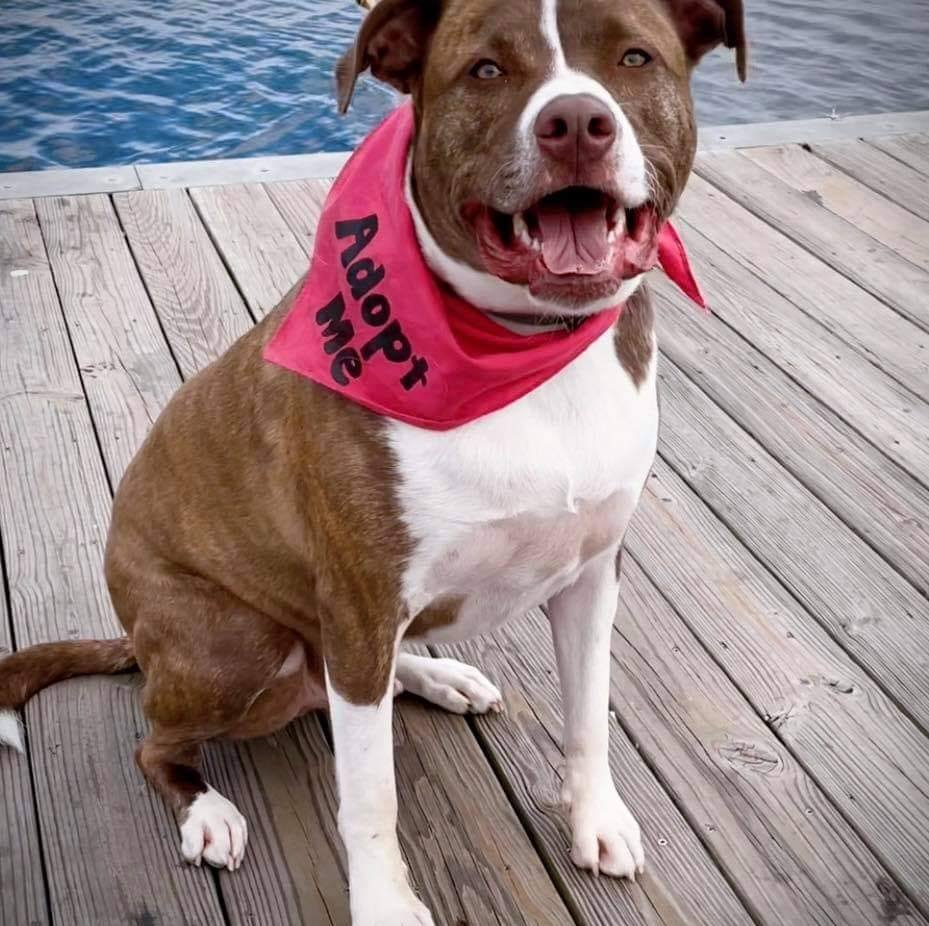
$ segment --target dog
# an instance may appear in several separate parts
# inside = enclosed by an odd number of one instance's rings
[[[22,746],[14,710],[45,685],[72,675],[142,669],[149,733],[137,751],[138,766],[178,815],[183,858],[236,870],[248,842],[245,818],[200,774],[200,747],[211,738],[266,736],[309,710],[329,709],[354,926],[422,926],[434,921],[410,886],[396,835],[397,801],[392,759],[392,700],[404,690],[457,713],[501,710],[501,692],[474,667],[404,652],[401,640],[454,641],[489,631],[536,605],[547,604],[563,695],[566,767],[563,791],[576,865],[606,875],[633,878],[645,864],[639,827],[614,785],[608,766],[609,641],[616,607],[623,539],[655,455],[658,425],[653,309],[644,284],[692,165],[697,140],[689,84],[693,66],[717,44],[733,48],[743,81],[747,56],[741,0],[380,0],[336,71],[340,109],[348,108],[358,76],[366,71],[410,97],[353,159],[333,190],[331,221],[324,211],[313,268],[272,313],[176,393],[127,470],[116,495],[104,566],[112,601],[127,634],[120,640],[47,643],[12,654],[0,666],[0,741]]]

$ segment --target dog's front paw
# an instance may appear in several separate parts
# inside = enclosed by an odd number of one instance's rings
[[[415,895],[410,887],[405,884],[402,888],[391,886],[387,887],[366,886],[352,896],[352,926],[434,926],[434,921],[429,911]]]
[[[210,787],[206,792],[198,795],[191,804],[180,826],[182,855],[187,862],[199,866],[202,860],[213,866],[234,871],[241,865],[247,841],[247,825],[244,817],[232,803]]]
[[[572,833],[572,859],[578,867],[591,870],[596,875],[601,873],[615,877],[625,877],[634,881],[636,873],[642,873],[644,866],[644,856],[639,825],[616,791],[610,780],[590,787],[583,786],[565,790],[564,799],[569,808]]]

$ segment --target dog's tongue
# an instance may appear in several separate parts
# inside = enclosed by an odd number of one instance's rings
[[[604,204],[586,205],[572,209],[559,202],[549,203],[544,201],[536,207],[544,262],[549,271],[555,274],[571,274],[592,275],[602,271],[607,261],[609,252],[608,233]]]

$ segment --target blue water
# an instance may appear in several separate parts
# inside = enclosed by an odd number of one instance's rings
[[[335,114],[331,74],[337,57],[349,46],[363,13],[349,0],[0,0],[0,171],[343,150],[352,147],[393,104],[393,92],[369,80],[362,83],[348,118]],[[714,52],[698,71],[695,91],[702,125],[929,108],[929,0],[896,0],[878,5],[871,0],[748,0],[754,67],[749,85],[738,87],[729,55]]]

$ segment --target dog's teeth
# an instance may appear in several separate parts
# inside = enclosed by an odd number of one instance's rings
[[[617,205],[609,218],[609,223],[611,227],[611,230],[616,231],[622,229],[625,225],[625,211],[621,205]]]
[[[517,213],[513,215],[513,226],[514,236],[523,244],[527,246],[531,246],[531,240],[529,235],[528,228],[522,213]]]
[[[608,243],[612,244],[616,242],[617,236],[617,228],[613,227],[608,231],[607,238]]]

